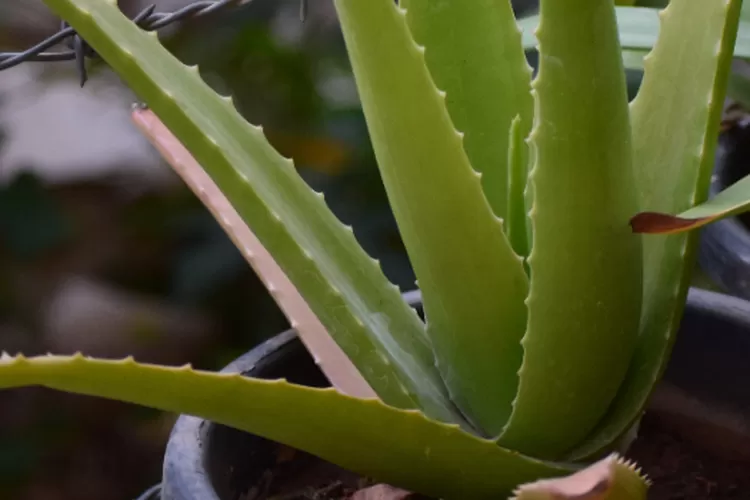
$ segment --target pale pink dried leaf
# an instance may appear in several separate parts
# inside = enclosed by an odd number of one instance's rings
[[[153,145],[213,214],[269,290],[275,290],[272,296],[298,333],[301,340],[316,359],[318,364],[336,389],[346,394],[364,399],[377,398],[376,394],[343,351],[336,343],[278,264],[243,220],[219,188],[185,147],[152,111],[135,106],[131,115],[134,123],[140,131]]]
[[[417,496],[413,493],[384,484],[379,484],[374,486],[363,489],[356,492],[352,495],[351,500],[416,500]]]
[[[571,475],[559,478],[541,480],[521,486],[516,492],[515,500],[645,500],[649,482],[634,465],[621,459],[615,453]]]

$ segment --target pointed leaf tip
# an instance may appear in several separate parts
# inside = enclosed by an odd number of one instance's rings
[[[672,234],[686,232],[743,212],[750,210],[750,175],[736,182],[706,202],[693,207],[677,215],[673,215],[657,212],[646,212],[639,214],[630,221],[635,232],[658,234]]]
[[[657,212],[642,212],[633,217],[630,222],[631,227],[634,233],[653,234],[674,234],[692,230],[702,226],[711,221],[711,218],[706,217],[694,219],[685,218]]]
[[[390,0],[365,1],[338,0],[334,1],[347,46],[381,176],[405,246],[422,290],[424,315],[430,318],[426,330],[436,361],[430,360],[440,371],[453,403],[482,434],[497,435],[510,412],[523,352],[519,343],[525,329],[526,313],[523,298],[527,295],[528,279],[482,190],[481,178],[464,149],[464,134],[457,131],[444,101],[447,94],[437,88],[433,72],[447,89],[459,83],[434,67],[445,64],[465,66],[464,56],[438,36],[435,23],[439,21],[454,35],[459,21],[468,34],[465,22],[484,20],[492,10],[479,8],[488,3],[504,4],[509,28],[513,23],[506,0],[499,2],[478,2],[470,8],[456,0],[446,2],[408,1],[409,17]],[[505,144],[509,119],[478,121],[493,125],[486,130],[499,130]],[[463,96],[475,104],[477,114],[484,113],[475,98],[464,92]],[[487,163],[507,162],[505,146],[501,154]],[[499,193],[504,196],[505,172],[498,176]],[[434,54],[432,73],[424,57]],[[484,90],[499,88],[493,77]],[[523,56],[519,47],[516,67],[520,69]],[[503,112],[512,117],[520,112],[512,108]],[[470,143],[472,135],[467,125],[465,139]],[[466,332],[472,337],[456,336],[455,332]],[[417,45],[424,41],[427,51]],[[478,65],[471,76],[482,69]]]
[[[149,138],[162,128],[158,120],[149,121],[150,116],[157,116],[200,167],[205,165],[205,173],[241,219],[232,229],[247,226],[284,272],[325,329],[322,336],[335,339],[327,345],[337,344],[355,366],[366,367],[368,385],[387,403],[399,407],[418,407],[439,420],[462,421],[449,400],[424,336],[424,325],[390,284],[380,268],[375,265],[349,229],[344,228],[337,217],[309,188],[293,167],[291,160],[284,158],[269,144],[260,127],[251,125],[194,72],[190,71],[153,37],[147,36],[111,2],[96,0],[44,0],[50,8],[69,23],[150,107],[152,114],[137,106],[132,114],[135,124],[144,125]],[[198,196],[206,200],[206,186],[198,186]],[[371,321],[376,310],[378,321]],[[385,360],[378,353],[387,353]]]
[[[641,215],[633,222],[632,216],[645,211],[663,214],[678,214],[681,219],[701,218],[710,214],[683,211],[704,199],[713,169],[720,122],[741,5],[741,0],[698,2],[692,0],[671,0],[667,9],[662,11],[658,42],[645,63],[644,79],[630,110],[635,169],[639,195],[638,208],[627,215],[636,232],[656,231],[655,218]],[[656,381],[660,378],[670,354],[686,297],[698,238],[674,237],[643,237],[645,277],[642,300],[643,309],[638,344],[629,372],[605,418],[600,421],[597,429],[568,456],[575,461],[596,457],[627,433],[645,408]],[[672,232],[671,222],[661,229]]]
[[[125,364],[121,361],[61,356],[41,356],[0,364],[0,390],[36,385],[88,396],[105,397],[171,412],[192,415],[254,434],[312,454],[361,475],[438,498],[504,498],[517,484],[529,482],[538,478],[568,474],[573,471],[569,465],[542,462],[499,447],[493,442],[465,432],[457,425],[444,425],[415,410],[399,410],[376,399],[364,400],[341,394],[333,388],[317,389],[290,384],[282,380],[255,379],[236,373],[218,373],[139,363]]]

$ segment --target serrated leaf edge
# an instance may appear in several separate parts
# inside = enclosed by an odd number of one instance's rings
[[[367,341],[382,340],[368,335],[364,319],[373,325],[384,319],[370,318],[369,311],[356,311],[344,299],[344,293],[352,297],[350,290],[343,292],[325,278],[321,266],[307,249],[291,237],[288,227],[263,195],[262,188],[251,183],[247,173],[235,167],[243,164],[242,159],[231,156],[240,150],[245,157],[248,151],[238,144],[224,152],[219,142],[227,144],[232,136],[214,136],[222,126],[220,119],[230,120],[235,130],[240,130],[255,141],[245,141],[246,147],[253,149],[255,157],[261,156],[277,165],[284,173],[290,196],[305,197],[309,207],[326,216],[327,227],[339,227],[336,237],[360,254],[360,263],[370,267],[371,276],[379,276],[392,294],[391,303],[399,308],[402,320],[408,318],[412,329],[423,332],[423,326],[415,311],[405,304],[397,287],[386,279],[379,265],[358,244],[351,228],[343,224],[331,213],[321,195],[314,193],[295,171],[293,161],[280,155],[268,142],[261,127],[250,124],[239,116],[231,97],[219,98],[216,103],[227,113],[219,117],[219,122],[202,130],[197,125],[203,118],[185,94],[176,95],[171,89],[188,84],[205,95],[215,96],[212,89],[201,79],[197,66],[190,67],[181,82],[165,79],[162,69],[149,68],[148,61],[142,61],[146,69],[141,68],[132,51],[136,47],[140,50],[147,37],[155,42],[151,52],[158,51],[163,63],[167,56],[178,65],[185,67],[162,47],[155,33],[143,31],[134,25],[110,2],[101,3],[90,0],[45,0],[49,6],[64,16],[91,45],[131,86],[136,93],[145,91],[151,98],[147,104],[158,112],[180,117],[180,132],[173,130],[176,136],[191,134],[193,142],[187,146],[195,154],[211,155],[213,161],[229,166],[220,173],[233,180],[223,183],[209,170],[209,174],[231,200],[235,200],[232,192],[238,185],[247,188],[243,192],[246,202],[253,203],[248,195],[255,194],[256,216],[261,211],[265,211],[264,222],[274,227],[277,235],[283,235],[297,253],[296,258],[306,262],[305,269],[318,278],[318,282],[326,285],[326,297],[336,303],[337,323],[345,320],[349,327],[359,329]],[[365,366],[359,366],[362,374],[384,398],[399,406],[421,407],[441,420],[464,422],[447,399],[442,382],[437,374],[423,371],[435,367],[416,363],[417,349],[389,349],[383,344],[383,350],[374,350]],[[409,340],[422,345],[422,359],[433,359],[424,333],[418,333]],[[124,29],[130,32],[126,43],[109,43],[110,36],[105,33],[118,33]],[[269,172],[261,179],[255,179],[255,184],[260,184],[276,173]],[[401,379],[405,374],[412,383],[408,390]],[[168,127],[176,126],[176,120],[164,120]],[[348,350],[337,341],[345,351],[360,350],[356,344]],[[280,262],[285,272],[291,271]],[[353,361],[357,358],[346,352]]]
[[[648,401],[648,396],[652,391],[655,384],[661,377],[665,369],[675,338],[688,292],[691,268],[684,263],[692,262],[697,249],[698,239],[697,231],[686,235],[676,235],[671,237],[684,238],[681,251],[683,262],[680,276],[670,294],[672,303],[676,305],[669,314],[669,330],[663,334],[667,340],[667,346],[658,368],[651,376],[650,390],[640,400],[637,408],[633,411],[630,419],[622,425],[616,433],[610,432],[608,436],[603,438],[598,428],[579,446],[566,457],[574,461],[589,460],[606,451],[625,434],[644,412]],[[713,107],[716,102],[723,103],[719,96],[725,92],[726,82],[718,84],[715,77],[706,102],[709,127],[704,133],[699,149],[695,154],[695,158],[702,160],[698,170],[691,198],[693,204],[703,201],[707,195],[707,188],[710,181],[714,158],[705,154],[711,142],[716,142],[712,137],[718,137],[719,125],[723,105]],[[732,46],[728,41],[727,16],[725,22],[721,39],[718,44],[714,55],[717,60],[727,57],[731,58]],[[663,25],[676,7],[674,3],[670,3],[667,7],[658,12],[661,34]],[[655,68],[654,47],[644,58],[644,71],[649,72]],[[734,0],[723,0],[727,12],[732,8]],[[639,102],[637,96],[630,104],[631,111]],[[614,428],[611,423],[604,428]],[[629,373],[623,384],[631,377]],[[606,423],[607,414],[601,422]],[[590,438],[597,435],[597,439]],[[641,333],[644,327],[642,322]]]
[[[577,466],[540,461],[499,447],[493,442],[466,432],[458,425],[438,422],[427,417],[419,410],[394,408],[377,399],[366,400],[347,396],[331,388],[312,388],[289,383],[283,378],[272,380],[252,378],[238,373],[194,370],[190,364],[174,367],[138,363],[131,356],[118,360],[95,359],[79,353],[69,356],[52,355],[29,357],[23,355],[11,356],[4,352],[0,356],[0,388],[4,389],[34,385],[96,397],[106,397],[167,411],[189,414],[261,436],[308,452],[360,474],[371,476],[370,467],[381,467],[378,478],[394,485],[445,498],[489,500],[515,487],[509,485],[509,477],[518,475],[518,482],[572,473]],[[291,409],[281,405],[284,401],[293,403],[295,399],[307,410],[294,417],[295,421],[313,408],[338,407],[340,418],[349,419],[353,412],[357,417],[345,431],[350,439],[345,446],[349,451],[329,446],[330,433],[323,432],[325,438],[321,439],[307,427],[296,424],[277,426],[278,412],[288,413]],[[393,448],[378,449],[383,435],[389,435],[408,458],[409,467],[383,463],[384,457],[396,458]],[[329,417],[324,411],[316,415],[307,415],[308,422],[317,422],[320,431]],[[400,433],[412,429],[409,436],[400,440],[392,434],[398,422],[403,422]],[[362,426],[362,443],[351,441],[353,429]],[[435,474],[414,474],[414,467],[421,471],[430,470]],[[461,465],[471,461],[474,456],[475,464],[467,469]],[[363,453],[348,453],[364,445]],[[437,481],[437,477],[453,479]]]

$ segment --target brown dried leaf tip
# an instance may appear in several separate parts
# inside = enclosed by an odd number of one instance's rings
[[[653,212],[642,212],[633,217],[629,222],[634,233],[657,234],[672,234],[684,232],[700,226],[704,224],[707,218],[692,219],[688,219],[661,213]]]

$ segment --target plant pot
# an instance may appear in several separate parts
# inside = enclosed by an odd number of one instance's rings
[[[698,261],[703,272],[720,288],[727,293],[750,300],[750,215],[744,214],[736,217],[730,217],[705,226],[701,232],[701,240]],[[721,135],[716,155],[715,165],[709,191],[709,197],[714,196],[745,176],[750,175],[750,125],[737,125]]]
[[[750,462],[750,362],[750,302],[704,290],[692,289],[669,367],[653,398],[649,411],[641,424],[641,435],[632,446],[629,455],[638,461],[655,481],[651,497],[657,500],[683,498],[697,499],[750,498],[750,482],[745,478]],[[247,500],[266,497],[247,493],[284,485],[291,490],[342,484],[357,485],[357,476],[308,455],[252,435],[190,416],[181,416],[173,429],[164,461],[162,500]],[[226,367],[224,371],[237,372],[260,378],[285,378],[295,383],[321,387],[329,385],[293,331],[287,331],[259,346]],[[344,494],[332,493],[311,498],[346,498]],[[407,298],[417,300],[419,295],[410,294]],[[303,495],[280,498],[308,498]],[[740,496],[730,496],[737,489]]]

